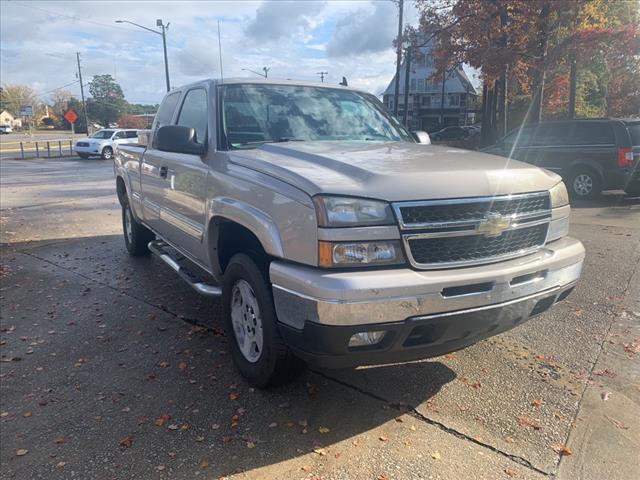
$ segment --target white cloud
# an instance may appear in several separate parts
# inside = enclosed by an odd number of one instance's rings
[[[326,50],[328,57],[340,57],[365,53],[378,52],[392,47],[392,42],[397,32],[397,12],[397,8],[392,2],[375,2],[373,10],[367,8],[360,9],[345,16],[337,22],[334,34],[327,46]]]
[[[311,1],[277,1],[273,0],[264,2],[256,11],[255,18],[247,27],[245,32],[248,37],[258,41],[270,42],[285,38],[289,38],[309,31],[315,24],[314,18],[325,6],[325,2]]]
[[[171,85],[178,86],[203,78],[219,76],[217,20],[221,21],[225,77],[252,75],[241,69],[261,70],[263,66],[271,67],[270,77],[318,81],[316,72],[329,71],[328,82],[336,84],[346,75],[350,85],[378,94],[386,85],[394,73],[394,55],[390,44],[397,21],[392,3],[382,2],[344,1],[308,2],[204,2],[154,1],[125,3],[38,1],[0,2],[0,82],[28,84],[40,93],[76,81],[76,51],[81,53],[85,83],[95,74],[114,73],[129,101],[137,103],[159,103],[165,90],[162,42],[159,36],[126,24],[115,24],[116,19],[125,19],[154,29],[156,17],[171,23],[167,37]],[[359,10],[372,22],[369,28],[377,35],[384,31],[387,37],[377,45],[362,25],[357,24],[367,36],[367,41],[355,39],[352,51],[339,56],[327,54],[328,48],[346,34],[347,27],[337,27]],[[66,88],[79,96],[79,85]],[[380,12],[387,12],[387,19]]]

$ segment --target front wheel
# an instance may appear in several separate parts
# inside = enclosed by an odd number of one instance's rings
[[[601,192],[601,181],[599,175],[594,170],[587,168],[578,168],[570,175],[569,184],[570,192],[573,197],[579,199],[593,199],[598,197]]]
[[[103,160],[109,160],[113,158],[113,148],[108,146],[103,148],[101,156]]]
[[[261,388],[284,383],[296,377],[302,371],[304,363],[292,354],[284,343],[278,330],[277,319],[270,287],[265,275],[251,258],[244,254],[236,254],[231,259],[224,273],[223,286],[223,301],[225,329],[234,363],[242,375],[251,385]]]
[[[126,249],[131,256],[141,256],[149,254],[148,243],[156,238],[153,233],[143,225],[138,222],[133,216],[130,206],[127,201],[122,207],[122,216],[123,230]]]

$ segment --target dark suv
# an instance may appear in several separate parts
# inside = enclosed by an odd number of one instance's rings
[[[513,131],[494,145],[484,149],[485,152],[517,159],[554,171],[563,177],[571,194],[577,198],[593,198],[598,196],[602,190],[613,189],[622,189],[631,195],[640,195],[640,119],[584,119],[580,120],[552,121],[526,125]]]

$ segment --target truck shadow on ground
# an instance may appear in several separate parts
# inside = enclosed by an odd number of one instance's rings
[[[24,338],[47,338],[47,342],[21,361],[5,364],[3,408],[13,413],[3,423],[3,463],[16,478],[38,477],[65,478],[71,468],[88,478],[189,478],[198,472],[214,478],[238,472],[248,472],[309,454],[325,455],[328,448],[334,455],[369,441],[380,443],[386,423],[435,396],[442,387],[457,377],[451,369],[438,361],[420,363],[421,383],[411,386],[411,395],[400,404],[391,404],[344,381],[332,379],[334,371],[307,371],[294,382],[267,390],[254,389],[244,382],[232,364],[222,326],[220,302],[198,296],[167,267],[155,258],[131,258],[126,255],[119,235],[70,239],[51,243],[4,245],[3,263],[9,272],[3,280],[5,305],[26,305],[19,318],[3,314],[3,329],[16,324],[15,334],[4,336],[3,359],[23,356]],[[406,364],[367,368],[366,382],[386,383],[390,389],[404,389]],[[11,452],[28,444],[31,455],[18,461]],[[33,409],[33,421],[26,430],[19,411]],[[35,367],[47,369],[48,375],[34,374]],[[61,459],[68,466],[63,469],[53,468]],[[101,458],[100,462],[86,462],[87,458]],[[360,369],[349,373],[358,377]],[[54,439],[65,438],[64,445]]]

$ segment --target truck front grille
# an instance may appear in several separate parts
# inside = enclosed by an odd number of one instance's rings
[[[544,244],[546,238],[548,225],[543,223],[530,227],[507,231],[496,237],[487,237],[483,235],[469,235],[452,237],[428,238],[410,238],[408,242],[413,260],[418,264],[444,264],[496,259],[522,252],[527,252]]]
[[[551,207],[549,195],[547,191],[526,194],[486,197],[397,203],[393,206],[399,221],[407,257],[413,266],[420,269],[431,269],[475,265],[519,256],[533,252],[544,245],[551,216]]]

